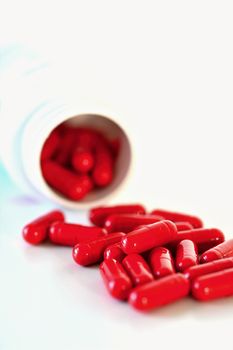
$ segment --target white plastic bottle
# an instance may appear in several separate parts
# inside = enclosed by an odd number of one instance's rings
[[[0,137],[0,155],[2,161],[12,178],[25,190],[40,196],[46,196],[58,204],[70,208],[87,208],[107,201],[108,197],[121,187],[128,176],[132,161],[132,141],[126,124],[128,119],[126,115],[115,106],[95,100],[93,96],[82,96],[81,91],[82,81],[76,88],[76,93],[72,95],[72,89],[60,85],[57,78],[59,74],[53,67],[26,48],[16,45],[0,48],[0,116],[1,120]],[[43,144],[50,133],[54,128],[64,121],[69,121],[74,124],[94,127],[113,137],[119,137],[121,144],[121,149],[116,164],[114,180],[110,185],[103,189],[94,190],[81,201],[75,202],[67,199],[49,187],[42,176],[40,164],[40,155]]]

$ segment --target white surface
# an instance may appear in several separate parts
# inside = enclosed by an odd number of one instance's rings
[[[24,242],[21,236],[21,230],[23,225],[34,217],[50,209],[51,205],[37,202],[23,196],[15,190],[9,189],[4,195],[1,202],[0,221],[0,274],[1,278],[0,301],[0,350],[60,349],[139,349],[154,346],[164,349],[169,349],[177,345],[181,349],[195,349],[201,347],[215,349],[221,348],[223,339],[228,339],[231,332],[233,316],[232,317],[233,297],[208,303],[198,303],[188,298],[173,304],[146,314],[139,313],[126,304],[116,301],[107,294],[97,268],[82,268],[74,263],[71,256],[71,249],[67,248],[45,245],[34,247]],[[86,213],[74,213],[68,212],[67,217],[70,221],[87,223]],[[206,203],[207,212],[205,217],[214,222],[211,212],[211,206]],[[226,222],[222,221],[222,226],[226,226]],[[226,349],[233,349],[231,345]]]
[[[232,124],[233,106],[232,101],[233,61],[232,38],[233,34],[232,1],[115,1],[84,1],[38,2],[2,0],[0,19],[1,39],[16,39],[31,43],[60,62],[68,59],[71,68],[79,59],[79,66],[66,71],[78,79],[79,74],[84,74],[103,90],[109,99],[117,99],[128,108],[133,117],[131,130],[138,141],[134,152],[137,156],[133,176],[126,190],[115,198],[114,202],[142,201],[149,207],[161,207],[189,212],[200,216],[207,225],[221,228],[229,238],[233,236],[232,210],[233,206]],[[71,259],[70,248],[31,247],[22,241],[20,232],[23,225],[49,207],[48,203],[26,203],[19,199],[20,194],[10,187],[5,190],[6,182],[0,182],[1,193],[0,216],[0,346],[1,350],[74,349],[139,349],[150,347],[169,350],[175,346],[184,349],[211,348],[211,350],[222,348],[233,349],[231,339],[233,298],[202,304],[187,299],[146,315],[135,312],[127,304],[116,302],[107,295],[97,271],[76,266]],[[81,213],[67,213],[70,220],[79,219]]]

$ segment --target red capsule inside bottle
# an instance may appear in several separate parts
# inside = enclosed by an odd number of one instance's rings
[[[230,239],[210,249],[203,253],[201,257],[200,258],[200,262],[203,263],[211,262],[211,261],[225,258],[229,257],[233,257],[233,239]]]
[[[48,213],[42,216],[41,216],[28,224],[23,228],[23,236],[25,240],[29,243],[34,244],[38,244],[42,242],[47,238],[48,232],[50,225],[54,222],[59,221],[63,222],[65,219],[64,214],[60,211],[56,210]]]
[[[92,153],[89,149],[81,147],[77,147],[73,153],[71,161],[73,169],[79,173],[87,173],[92,170],[95,161]]]
[[[203,228],[199,228],[201,229],[196,229],[184,231],[179,231],[175,240],[169,244],[169,248],[173,249],[177,247],[178,243],[182,241],[187,239],[192,241],[197,245],[198,251],[200,253],[206,250],[223,242],[224,240],[224,234],[218,229],[213,228],[209,229]]]
[[[60,137],[58,132],[57,130],[53,130],[46,140],[43,146],[41,153],[41,160],[51,159],[56,153],[58,149],[60,141]]]
[[[224,270],[229,268],[233,268],[233,258],[225,258],[223,259],[222,259],[203,264],[199,265],[193,266],[185,270],[184,273],[186,277],[187,278],[191,280],[192,280],[197,277],[208,274]]]
[[[102,145],[95,148],[95,164],[93,170],[92,177],[95,184],[100,187],[106,186],[110,184],[112,182],[114,170],[113,163],[113,157],[111,153],[111,151],[107,145]]]
[[[141,311],[148,311],[158,307],[160,307],[178,300],[188,295],[189,294],[190,286],[188,279],[186,279],[182,273],[176,273],[154,281],[144,285],[139,286],[132,290],[129,296],[129,303],[135,308]]]
[[[75,128],[66,126],[64,126],[62,132],[62,134],[59,146],[58,145],[58,150],[55,158],[55,162],[62,166],[66,167],[70,165],[72,153],[75,146],[76,136]]]
[[[145,209],[142,205],[138,204],[122,204],[124,205],[106,206],[100,207],[96,207],[90,210],[89,214],[89,218],[92,223],[97,226],[104,226],[105,221],[108,216],[115,214],[145,214]]]
[[[157,246],[161,246],[170,242],[176,239],[177,235],[177,230],[176,226],[173,222],[166,220],[159,222],[138,228],[136,230],[132,231],[122,238],[121,245],[123,251],[127,254],[137,253],[141,253],[151,249]]]
[[[120,243],[116,243],[114,244],[109,246],[105,249],[104,254],[104,259],[114,259],[120,262],[122,261],[125,256],[125,255],[121,248],[121,244]]]
[[[141,255],[137,254],[132,254],[128,255],[123,259],[122,264],[130,277],[134,285],[134,286],[141,285],[148,283],[154,280],[153,276],[151,272],[150,268],[147,263]]]
[[[88,175],[79,175],[74,173],[67,169],[52,161],[43,161],[42,164],[42,172],[45,179],[48,184],[66,197],[72,200],[80,200],[84,198],[91,190],[93,186],[91,179]]]
[[[78,127],[76,130],[77,141],[76,142],[76,146],[88,149],[93,151],[99,144],[106,143],[104,144],[108,143],[108,142],[104,136],[103,134],[96,130],[88,127]]]
[[[173,212],[165,210],[160,209],[156,209],[151,212],[152,215],[156,215],[163,216],[166,220],[170,220],[174,222],[188,222],[195,228],[199,228],[203,227],[203,223],[201,219],[195,216],[190,215],[188,214]]]
[[[124,300],[128,298],[128,295],[132,287],[132,284],[130,279],[122,265],[119,261],[118,261],[110,259],[103,261],[100,266],[100,272],[107,289],[108,289],[109,293],[115,298],[120,300]]]
[[[73,258],[76,263],[80,265],[85,266],[97,263],[103,259],[104,250],[109,246],[120,241],[121,239],[125,234],[121,232],[116,232],[118,233],[113,233],[108,235],[104,237],[101,237],[95,240],[91,240],[86,242],[81,242],[74,246],[73,251]]]
[[[233,296],[233,268],[228,269],[217,272],[205,275],[198,277],[193,281],[191,291],[194,298],[201,301],[207,301],[215,299],[229,296]]]
[[[112,181],[115,175],[115,169],[116,155],[113,154],[112,141],[107,139],[104,134],[89,127],[80,127],[70,123],[63,123],[54,129],[44,143],[41,153],[41,163],[42,175],[49,186],[70,200],[76,201],[81,200],[92,190],[97,187],[104,187],[109,185]]]
[[[97,227],[93,227],[75,224],[60,222],[56,222],[50,226],[49,231],[49,237],[50,241],[56,244],[67,246],[73,246],[80,242],[83,242],[96,239],[100,237],[104,237],[108,233],[104,229]]]
[[[157,247],[151,250],[149,257],[149,263],[155,277],[157,278],[161,278],[171,274],[175,273],[174,263],[173,258],[170,252],[167,248],[163,247]]]
[[[108,216],[104,224],[105,229],[109,232],[113,232],[120,231],[127,233],[131,231],[137,227],[142,225],[146,225],[154,223],[163,220],[163,218],[159,216],[151,215],[129,214],[115,214]]]

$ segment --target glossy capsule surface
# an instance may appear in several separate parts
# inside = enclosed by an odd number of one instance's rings
[[[173,258],[170,252],[167,248],[163,247],[157,247],[151,250],[149,257],[149,263],[155,277],[158,278],[164,277],[171,274],[175,273],[174,263]]]
[[[137,287],[133,289],[129,296],[129,303],[135,308],[141,311],[148,311],[161,306],[171,303],[180,299],[188,295],[189,294],[190,286],[189,280],[185,278],[183,274],[177,273],[154,281],[144,285]]]
[[[127,299],[127,298],[132,287],[132,284],[130,279],[126,272],[121,263],[115,260],[114,260],[108,259],[110,260],[105,260],[101,263],[100,268],[100,272],[107,289],[112,296],[117,299],[123,300]]]
[[[85,242],[78,243],[73,249],[73,258],[76,263],[80,265],[85,266],[97,263],[103,259],[104,250],[110,245],[112,245],[115,243],[119,242],[121,239],[125,234],[121,232],[116,232],[118,233],[113,233],[108,235],[104,237],[101,237],[95,240],[92,240]]]
[[[95,184],[100,187],[106,186],[110,184],[112,182],[114,170],[113,157],[111,151],[107,145],[101,145],[101,146],[95,148],[95,162],[92,174],[92,177]]]
[[[186,239],[193,241],[197,246],[198,250],[200,253],[206,250],[223,242],[224,240],[224,234],[218,229],[212,228],[208,229],[204,228],[199,228],[201,229],[196,229],[184,231],[179,231],[177,237],[169,246],[171,249],[176,247],[179,242]]]
[[[181,272],[190,267],[198,264],[198,254],[196,245],[193,241],[189,240],[184,240],[179,243],[177,247],[176,258],[176,269]]]
[[[208,274],[224,270],[229,268],[233,268],[233,258],[226,258],[222,259],[199,265],[193,266],[184,271],[185,276],[189,279],[192,280],[197,277]]]
[[[79,200],[83,198],[91,190],[93,185],[91,180],[88,175],[78,175],[67,169],[52,161],[43,161],[42,164],[42,172],[45,179],[48,184],[54,189],[55,189],[66,197],[72,200]]]
[[[210,249],[203,253],[200,259],[200,262],[203,263],[211,262],[212,261],[229,257],[233,257],[233,239],[230,239]]]
[[[121,262],[125,256],[125,255],[121,248],[121,244],[120,243],[116,243],[114,244],[109,246],[105,249],[104,254],[104,259],[114,259]]]
[[[178,231],[182,231],[191,230],[193,229],[193,226],[188,222],[175,222],[176,226]]]
[[[113,232],[120,231],[127,233],[131,231],[137,227],[142,225],[146,225],[154,223],[163,220],[163,218],[159,216],[151,215],[128,214],[115,214],[107,217],[104,224],[105,229],[109,232]]]
[[[103,229],[98,227],[93,227],[75,224],[60,222],[56,222],[50,226],[49,231],[49,237],[50,241],[56,244],[67,246],[73,246],[80,242],[85,242],[85,241],[97,239],[97,238],[106,236],[107,232]]]
[[[145,226],[144,226],[132,231],[122,238],[121,245],[123,251],[127,254],[137,253],[141,253],[151,249],[157,246],[161,246],[173,240],[177,237],[177,229],[175,224],[170,221],[166,220]]]
[[[73,169],[74,169],[78,172],[82,173],[86,173],[90,171],[93,168],[94,164],[95,161],[92,152],[87,148],[80,147],[76,148],[72,155],[72,157],[71,161]]]
[[[156,209],[151,212],[152,215],[156,215],[163,216],[166,220],[170,220],[174,222],[188,222],[195,228],[199,228],[203,227],[203,223],[201,219],[195,216],[189,215],[190,214],[180,213],[174,212],[161,209]]]
[[[89,218],[92,223],[97,226],[104,226],[105,221],[107,217],[113,214],[145,214],[145,209],[142,205],[138,204],[122,204],[124,205],[106,206],[100,207],[96,207],[90,210],[89,214]]]
[[[154,280],[153,276],[151,272],[150,268],[147,263],[141,255],[137,254],[132,254],[128,255],[123,259],[122,264],[130,277],[134,285],[134,286],[141,285],[148,283]]]
[[[192,282],[192,286],[191,291],[194,298],[201,301],[207,301],[215,299],[229,296],[233,295],[233,267],[228,269],[198,277]]]
[[[25,226],[22,233],[25,240],[29,243],[34,244],[38,244],[45,240],[48,236],[49,226],[54,222],[60,221],[63,222],[65,218],[63,213],[60,211],[56,210],[48,213],[36,219]]]

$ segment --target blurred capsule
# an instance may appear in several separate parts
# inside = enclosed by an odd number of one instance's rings
[[[233,268],[233,258],[226,258],[222,259],[199,265],[193,266],[185,270],[184,273],[187,278],[192,280],[197,277],[208,274],[216,272],[230,268]]]
[[[159,216],[151,215],[128,214],[115,214],[107,217],[104,224],[105,229],[109,232],[113,232],[120,231],[127,233],[131,231],[137,227],[142,225],[146,225],[154,223],[163,220],[163,218]]]
[[[165,210],[160,209],[156,209],[151,212],[152,215],[159,215],[163,216],[166,220],[170,220],[174,222],[188,222],[195,228],[199,228],[203,227],[203,224],[201,219],[195,216],[193,216],[188,214],[173,212]]]
[[[97,239],[97,238],[106,236],[107,232],[103,229],[98,227],[93,227],[75,224],[60,222],[56,222],[50,226],[49,231],[49,237],[50,241],[56,244],[67,246],[73,246],[80,242],[85,242],[85,241]]]
[[[81,242],[74,246],[73,251],[73,258],[76,263],[83,266],[94,264],[101,261],[103,258],[104,250],[109,246],[120,241],[121,239],[125,234],[121,232],[116,232],[118,233],[113,233],[108,235],[104,237],[101,237],[95,240],[91,240],[86,242]]]
[[[105,221],[107,217],[113,214],[145,214],[145,209],[142,205],[138,204],[121,204],[123,205],[108,206],[96,207],[91,209],[89,213],[89,218],[92,223],[97,226],[104,226]]]
[[[29,243],[34,244],[38,244],[42,242],[47,238],[49,227],[53,222],[61,221],[63,222],[65,218],[63,213],[60,211],[56,210],[48,213],[34,220],[25,226],[22,233],[25,240]]]
[[[201,301],[207,301],[215,299],[229,296],[233,296],[233,268],[228,269],[217,272],[201,276],[193,280],[191,291],[194,298]]]
[[[211,261],[225,258],[229,257],[233,257],[233,239],[230,239],[210,249],[203,253],[201,257],[200,258],[200,262],[203,263],[211,262]]]
[[[132,290],[129,296],[129,303],[135,308],[141,311],[148,311],[161,306],[171,303],[180,299],[188,295],[189,294],[190,286],[188,279],[186,279],[183,274],[177,273],[154,281],[141,286],[139,286]]]

